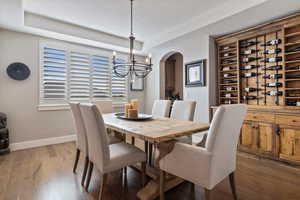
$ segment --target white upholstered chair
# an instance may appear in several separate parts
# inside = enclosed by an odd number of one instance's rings
[[[100,100],[102,101],[97,101],[93,102],[101,112],[103,114],[108,113],[112,113],[114,112],[113,108],[113,104],[111,100]]]
[[[84,185],[84,180],[85,182],[86,175],[88,168],[89,162],[88,143],[86,134],[86,130],[83,119],[80,109],[80,105],[81,104],[73,102],[75,103],[69,103],[71,110],[75,127],[75,131],[77,136],[76,145],[76,154],[75,161],[73,169],[74,174],[76,171],[79,159],[81,153],[83,153],[85,160],[84,169],[81,184]],[[121,140],[113,136],[109,135],[108,137],[109,141],[109,144],[113,144],[116,143],[121,142]]]
[[[84,183],[88,167],[89,162],[88,153],[88,149],[86,132],[81,114],[80,108],[79,107],[79,103],[69,103],[71,110],[75,127],[77,137],[76,144],[76,156],[74,165],[73,170],[74,174],[76,171],[80,155],[81,151],[84,154],[85,158],[85,162],[83,174],[81,184],[84,185]]]
[[[170,116],[170,118],[174,119],[179,120],[193,121],[195,112],[196,102],[194,101],[179,101],[175,100],[173,104]],[[178,141],[184,143],[192,144],[192,136],[184,136],[177,138]]]
[[[104,122],[101,114],[99,110],[95,105],[89,104],[80,104],[80,108],[83,118],[86,129],[88,143],[88,147],[90,163],[90,168],[88,177],[92,176],[90,173],[94,166],[99,170],[101,177],[101,183],[99,196],[99,200],[102,200],[102,195],[103,187],[107,178],[107,174],[114,171],[121,169],[129,165],[135,164],[141,161],[142,165],[142,183],[145,184],[145,166],[146,156],[144,152],[137,148],[129,144],[124,143],[120,143],[114,144],[109,145],[108,139]]]
[[[176,143],[173,150],[163,158],[161,159],[159,164],[161,169],[160,178],[161,189],[160,190],[160,200],[164,199],[164,180],[165,172],[175,175],[205,188],[205,192],[206,200],[209,200],[210,192],[216,185],[228,176],[229,176],[234,199],[236,200],[237,198],[235,190],[234,177],[234,172],[236,168],[236,155],[238,142],[240,134],[240,130],[247,110],[247,106],[243,104],[239,104],[233,105],[220,106],[217,110],[212,121],[211,126],[208,133],[208,137],[204,148],[182,143]]]
[[[155,117],[169,117],[170,111],[171,101],[169,100],[155,100],[152,108],[152,116]]]

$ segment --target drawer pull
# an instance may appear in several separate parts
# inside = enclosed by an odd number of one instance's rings
[[[299,122],[296,120],[292,120],[292,122],[297,123],[295,122]]]

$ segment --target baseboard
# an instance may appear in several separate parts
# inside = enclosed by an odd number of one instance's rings
[[[76,135],[67,135],[69,136],[55,137],[50,138],[35,140],[22,142],[18,143],[14,143],[10,144],[10,147],[11,151],[23,150],[26,149],[38,147],[50,145],[64,143],[74,141],[76,141]]]

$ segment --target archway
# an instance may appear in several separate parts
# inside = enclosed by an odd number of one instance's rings
[[[183,61],[183,55],[179,52],[174,51],[168,53],[164,56],[163,57],[160,62],[160,99],[182,100],[183,98],[183,76],[184,72]]]

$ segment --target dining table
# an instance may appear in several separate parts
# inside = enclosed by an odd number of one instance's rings
[[[135,146],[135,139],[142,140],[144,144],[142,148],[145,152],[147,156],[147,165],[146,174],[152,179],[143,188],[138,191],[137,197],[142,200],[153,200],[159,196],[159,160],[172,151],[174,145],[177,141],[176,138],[183,136],[189,136],[193,134],[209,130],[209,124],[200,122],[180,120],[177,120],[169,118],[158,118],[154,117],[147,120],[134,120],[120,119],[113,112],[108,114],[103,114],[103,119],[106,126],[112,132],[119,134],[126,137],[134,138],[131,143]],[[165,191],[172,189],[184,181],[183,179],[172,175],[168,175],[164,187]],[[154,157],[152,153],[153,148],[155,150]],[[138,169],[139,169],[139,166],[133,166]]]

